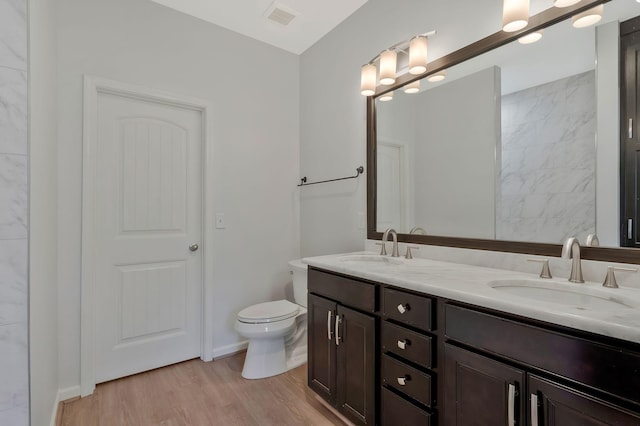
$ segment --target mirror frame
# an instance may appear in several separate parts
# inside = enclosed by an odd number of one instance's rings
[[[377,177],[376,120],[375,99],[381,95],[444,69],[450,68],[458,64],[516,40],[522,36],[565,20],[576,14],[598,5],[607,3],[611,0],[592,0],[581,2],[573,6],[565,8],[552,7],[530,18],[529,25],[522,30],[513,33],[497,32],[429,63],[425,72],[419,75],[406,74],[399,76],[393,85],[378,87],[374,95],[367,97],[367,130],[367,192],[367,239],[378,240],[382,239],[382,233],[377,231]],[[451,247],[558,257],[561,255],[562,245],[554,244],[510,241],[409,234],[399,234],[397,239],[402,242]],[[640,249],[630,248],[596,247],[584,247],[581,252],[583,259],[621,263],[640,264]]]

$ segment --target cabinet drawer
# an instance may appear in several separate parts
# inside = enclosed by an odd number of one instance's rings
[[[376,293],[377,295],[377,287],[376,285],[321,271],[310,268],[308,271],[308,291],[314,293],[321,295],[340,302],[345,305],[367,312],[376,312],[378,307]]]
[[[432,368],[432,338],[396,325],[383,321],[381,337],[383,351],[393,353],[408,360],[428,368]]]
[[[495,315],[453,305],[446,304],[445,309],[445,331],[448,338],[453,339],[480,350],[532,367],[565,377],[593,388],[625,399],[637,405],[640,386],[640,352],[604,343],[551,330]]]
[[[425,297],[415,295],[401,291],[385,288],[383,299],[383,315],[387,317],[424,330],[432,330],[432,299]]]
[[[381,396],[382,403],[381,412],[381,426],[414,426],[416,425],[427,426],[431,425],[431,415],[425,411],[419,408],[390,391],[382,387]]]
[[[432,389],[431,376],[392,358],[383,354],[382,361],[382,384],[389,386],[413,398],[427,406],[433,405],[431,399]]]

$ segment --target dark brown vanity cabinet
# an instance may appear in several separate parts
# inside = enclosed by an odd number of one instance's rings
[[[499,424],[541,426],[640,425],[640,414],[624,407],[640,404],[640,353],[633,350],[627,350],[584,337],[532,325],[499,315],[453,305],[445,305],[447,343],[445,344],[444,425],[495,425]]]
[[[308,323],[309,358],[308,363],[308,386],[339,410],[346,417],[355,424],[372,425],[376,424],[376,355],[377,349],[376,326],[376,317],[365,312],[375,312],[377,286],[351,279],[314,270],[309,271]],[[321,286],[328,281],[338,285]],[[355,309],[364,309],[364,313]],[[314,294],[316,291],[322,295]]]
[[[387,287],[383,291],[383,300],[381,332],[381,365],[382,425],[396,425],[408,418],[424,419],[426,423],[422,422],[416,424],[431,424],[435,410],[437,376],[433,370],[436,336],[429,333],[435,328],[432,314],[435,301],[431,298]],[[411,413],[409,418],[406,413]]]
[[[624,341],[416,292],[327,271],[309,268],[308,330],[309,346],[308,385],[355,424],[405,426],[423,425],[490,426],[500,425],[525,426],[640,426],[640,344]]]
[[[505,364],[449,344],[445,344],[445,375],[446,379],[445,392],[445,425],[524,425],[525,411],[525,404],[522,397],[525,393],[526,376],[523,370],[511,367]]]

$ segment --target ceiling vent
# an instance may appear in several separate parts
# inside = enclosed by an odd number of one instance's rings
[[[265,14],[268,20],[281,25],[285,26],[289,25],[294,18],[298,15],[298,12],[282,4],[277,2],[273,2],[267,10]]]

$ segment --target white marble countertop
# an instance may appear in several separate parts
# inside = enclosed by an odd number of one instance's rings
[[[315,267],[366,279],[496,310],[603,335],[640,343],[640,290],[633,288],[608,289],[597,283],[589,282],[582,284],[569,283],[566,279],[542,279],[532,274],[424,259],[384,258],[375,253],[358,252],[305,258],[303,262]],[[496,290],[491,285],[508,284],[512,281],[523,283],[530,287],[542,287],[555,289],[572,294],[558,292],[559,297],[544,301]],[[563,296],[575,296],[574,292],[581,294],[585,293],[597,297],[602,306],[593,306],[563,301]],[[622,301],[624,305],[605,306],[611,301]]]

